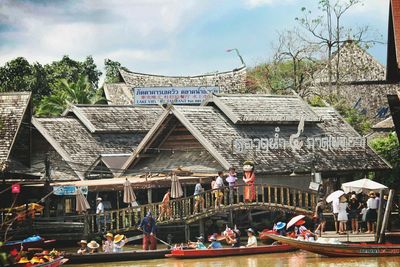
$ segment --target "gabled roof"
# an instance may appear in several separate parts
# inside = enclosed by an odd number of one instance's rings
[[[390,168],[382,159],[369,148],[356,148],[345,150],[313,150],[303,146],[300,150],[278,149],[267,151],[249,151],[245,153],[235,153],[233,147],[234,142],[239,139],[272,138],[276,137],[277,125],[259,124],[255,125],[235,124],[222,112],[218,108],[210,106],[191,107],[187,106],[174,106],[167,109],[154,126],[138,146],[123,167],[126,171],[129,167],[135,168],[135,164],[141,159],[141,155],[146,152],[147,147],[151,146],[161,129],[176,118],[202,145],[219,163],[223,168],[228,169],[231,165],[239,170],[244,160],[254,160],[257,172],[264,173],[286,173],[300,166],[310,166],[310,157],[317,157],[315,168],[319,171],[340,171],[385,169]],[[326,135],[338,137],[344,137],[360,138],[357,132],[344,121],[333,108],[313,108],[314,112],[323,119],[322,123],[309,125],[305,127],[304,135],[313,137]],[[290,135],[297,132],[297,125],[280,125],[279,136],[289,140]],[[151,170],[151,166],[147,167]]]
[[[32,123],[36,128],[62,157],[66,162],[70,163],[71,167],[75,169],[75,171],[80,179],[84,179],[84,174],[98,158],[100,154],[112,154],[129,153],[133,150],[145,135],[142,133],[124,133],[92,134],[76,117],[62,117],[60,118],[32,118]],[[75,166],[80,164],[80,169]]]
[[[123,133],[146,132],[153,126],[155,122],[162,112],[162,108],[158,106],[127,106],[105,105],[72,105],[62,114],[65,116],[73,114],[85,125],[90,132],[95,133],[109,133],[113,132],[118,133]]]
[[[211,105],[213,104],[219,108],[224,114],[228,116],[233,123],[238,124],[255,124],[298,123],[303,116],[305,122],[320,122],[321,120],[317,115],[303,99],[295,95],[290,96],[286,95],[272,95],[250,94],[242,94],[238,95],[228,94],[217,94],[209,97],[202,105]]]
[[[393,130],[394,129],[394,125],[392,117],[391,116],[383,120],[372,126],[372,129],[376,130],[383,129]]]
[[[29,106],[31,96],[31,92],[11,92],[9,93],[0,93],[0,163],[8,160],[9,156],[19,129],[21,125],[22,120]]]
[[[366,51],[362,48],[354,41],[348,40],[340,47],[339,72],[339,83],[348,83],[355,82],[385,80],[385,67]],[[325,83],[329,82],[329,68],[327,63],[322,69],[314,74],[314,83]],[[332,70],[332,82],[336,82],[336,64],[338,56],[338,52],[331,58]]]
[[[108,104],[113,105],[130,105],[134,104],[134,99],[132,91],[132,88],[131,88],[124,83],[113,83],[109,84],[104,84],[104,90],[105,96],[108,102]]]

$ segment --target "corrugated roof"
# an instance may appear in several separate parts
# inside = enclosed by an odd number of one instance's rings
[[[30,100],[31,96],[31,92],[11,92],[9,93],[0,93],[0,163],[7,160],[8,158],[20,126],[24,115],[28,107]]]
[[[80,120],[88,129],[90,132],[97,133],[106,133],[117,132],[121,133],[146,132],[152,127],[162,112],[162,108],[158,106],[126,106],[104,105],[76,105],[70,107],[63,115],[67,115],[72,113],[76,115]]]
[[[303,116],[306,122],[320,122],[321,120],[318,116],[309,106],[304,100],[297,96],[279,95],[243,94],[238,95],[218,94],[217,95],[213,95],[202,104],[205,105],[209,105],[213,104],[216,106],[231,119],[233,123],[242,124],[250,123],[255,124],[265,123],[265,124],[288,123],[298,123]]]

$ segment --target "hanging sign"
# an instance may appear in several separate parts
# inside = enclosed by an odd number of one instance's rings
[[[154,105],[167,103],[176,104],[201,104],[206,98],[209,94],[215,93],[219,93],[220,91],[219,87],[212,86],[212,87],[201,86],[199,87],[139,87],[133,88],[134,96],[134,100],[136,105]]]
[[[20,193],[20,184],[16,183],[17,184],[12,184],[12,185],[11,189],[12,193],[16,194]]]
[[[76,195],[77,193],[78,187],[82,192],[83,194],[87,194],[88,192],[88,187],[86,186],[81,187],[71,186],[55,186],[53,187],[54,195],[63,196]]]

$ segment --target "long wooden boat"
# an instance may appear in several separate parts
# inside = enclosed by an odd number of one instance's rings
[[[274,235],[269,235],[269,237],[284,244],[286,244],[296,248],[304,250],[318,254],[330,257],[369,257],[396,256],[400,256],[400,244],[388,244],[390,243],[382,244],[358,243],[343,243],[337,244],[323,243],[312,241],[304,241],[282,236]]]
[[[84,255],[74,253],[72,254],[64,254],[64,257],[69,259],[68,263],[74,264],[79,263],[89,263],[108,262],[127,261],[136,260],[157,259],[164,258],[166,254],[170,253],[170,249],[162,249],[158,250],[150,250],[146,251],[142,250],[128,251],[113,253],[105,253],[83,254]]]
[[[189,249],[185,250],[179,249],[175,249],[171,251],[171,254],[167,254],[166,257],[175,258],[193,258],[216,257],[233,256],[240,255],[263,254],[270,253],[287,252],[297,250],[289,245],[282,244],[284,245],[272,245],[252,247],[248,248],[244,247],[236,248],[231,248],[209,249]]]
[[[68,262],[68,259],[64,258],[65,257],[60,256],[48,262],[35,264],[28,263],[22,264],[17,264],[14,266],[23,267],[58,267]]]

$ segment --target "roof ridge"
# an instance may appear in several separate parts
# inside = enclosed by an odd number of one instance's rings
[[[30,95],[28,96],[32,95],[32,92],[30,91],[21,91],[19,92],[11,91],[9,92],[0,92],[0,97],[4,95]]]

